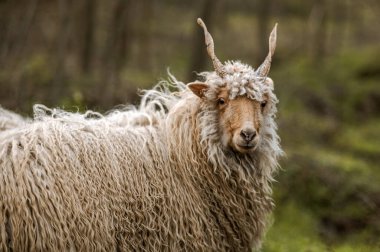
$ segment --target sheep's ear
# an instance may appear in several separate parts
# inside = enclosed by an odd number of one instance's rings
[[[205,97],[204,96],[204,94],[208,89],[209,87],[210,86],[205,83],[201,82],[192,82],[188,84],[187,83],[188,88],[196,95],[201,98]]]

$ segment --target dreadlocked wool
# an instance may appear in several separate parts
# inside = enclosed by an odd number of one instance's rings
[[[281,152],[274,119],[275,106],[263,124],[264,140],[256,150],[249,154],[241,154],[225,149],[220,143],[218,128],[218,114],[213,103],[200,99],[187,89],[185,85],[173,78],[171,83],[162,83],[152,90],[145,91],[139,108],[129,107],[103,115],[90,111],[84,114],[67,112],[35,105],[35,121],[1,133],[0,136],[0,251],[225,251],[249,251],[253,248],[258,248],[268,223],[268,215],[273,207],[271,188],[272,176],[278,166],[277,159]],[[240,86],[232,80],[230,96],[249,94],[258,98],[265,90],[274,104],[278,101],[270,88],[262,91],[242,81]],[[211,96],[218,90],[218,84],[214,83],[206,95]],[[235,61],[234,65],[244,72],[245,65]],[[202,73],[206,80],[213,78],[214,73]],[[241,88],[247,84],[247,89],[238,93],[232,88]]]
[[[26,125],[24,124],[28,123],[28,120],[23,118],[23,117],[15,113],[5,109],[0,106],[0,133],[3,131],[10,129],[17,128],[15,127]]]

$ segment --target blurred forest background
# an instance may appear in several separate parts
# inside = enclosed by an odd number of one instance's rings
[[[99,111],[111,110],[115,105],[138,102],[137,89],[151,87],[167,74],[167,66],[179,80],[190,81],[196,78],[195,72],[213,69],[205,48],[202,30],[196,23],[196,17],[202,17],[214,37],[216,54],[222,61],[237,59],[257,67],[263,60],[268,50],[267,44],[269,33],[275,22],[279,22],[277,47],[270,76],[274,79],[277,94],[280,100],[278,123],[283,146],[288,156],[281,161],[283,170],[278,174],[274,191],[277,205],[274,215],[274,222],[264,243],[264,251],[380,251],[380,42],[380,2],[376,0],[317,0],[311,1],[289,0],[181,0],[108,0],[55,0],[0,0],[0,103],[3,107],[31,117],[32,105],[36,103],[73,110],[93,109]]]

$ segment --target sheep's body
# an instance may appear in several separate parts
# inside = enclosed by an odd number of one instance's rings
[[[270,128],[260,149],[249,155],[241,155],[223,150],[218,143],[216,126],[218,117],[207,104],[201,103],[199,98],[186,91],[183,83],[175,82],[179,92],[171,93],[164,87],[165,91],[150,90],[144,96],[139,109],[127,109],[123,111],[115,111],[107,116],[94,119],[90,112],[86,116],[36,107],[36,120],[32,123],[0,134],[0,250],[23,251],[27,250],[54,251],[70,250],[81,251],[113,251],[117,250],[174,251],[248,251],[253,247],[258,247],[266,227],[268,215],[272,209],[271,188],[272,173],[277,169],[277,158],[281,153],[273,119],[269,119]],[[44,110],[54,115],[47,116]]]

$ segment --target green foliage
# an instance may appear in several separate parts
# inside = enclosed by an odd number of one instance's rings
[[[290,201],[280,207],[275,212],[275,219],[273,227],[269,231],[266,237],[262,252],[283,252],[304,251],[317,252],[326,250],[326,246],[319,240],[317,232],[318,224],[312,214],[310,214],[309,210],[303,208],[294,202]]]
[[[335,244],[326,244],[322,237],[320,235],[320,228],[318,222],[318,217],[313,212],[299,204],[291,200],[279,206],[275,213],[275,219],[273,225],[267,234],[262,249],[263,252],[291,252],[295,251],[304,252],[319,252],[323,251],[344,252],[373,252],[378,251],[380,244],[371,244],[363,242],[368,239],[368,234],[357,234],[352,236],[345,240]]]
[[[380,233],[380,136],[379,132],[380,122],[378,117],[380,94],[379,81],[380,49],[376,47],[363,50],[359,53],[355,51],[343,53],[336,57],[327,59],[324,64],[316,66],[307,59],[297,59],[273,74],[280,99],[280,134],[288,157],[281,163],[284,170],[280,173],[275,189],[276,200],[278,207],[275,213],[275,225],[270,229],[263,251],[379,251],[378,237]]]

